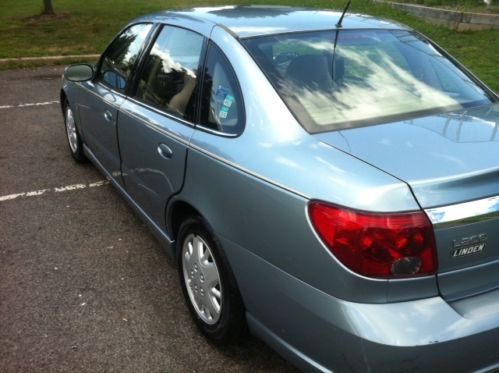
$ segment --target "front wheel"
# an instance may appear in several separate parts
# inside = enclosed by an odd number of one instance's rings
[[[177,243],[179,275],[184,296],[192,317],[202,333],[212,341],[223,343],[234,341],[244,333],[245,329],[244,307],[235,281],[224,255],[214,237],[199,218],[189,218],[180,226]]]
[[[80,163],[86,160],[83,150],[83,146],[81,138],[78,131],[75,118],[74,113],[70,106],[67,100],[64,104],[64,119],[67,139],[71,154],[75,161]]]

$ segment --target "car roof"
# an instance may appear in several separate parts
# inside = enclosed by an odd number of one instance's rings
[[[189,9],[166,11],[144,16],[134,21],[151,21],[159,23],[167,23],[172,19],[186,18],[193,21],[222,26],[239,38],[291,32],[335,29],[342,12],[329,10],[278,6],[256,6],[236,6],[198,7]],[[353,14],[347,12],[342,23],[342,29],[407,29],[407,27],[391,21],[360,14]]]

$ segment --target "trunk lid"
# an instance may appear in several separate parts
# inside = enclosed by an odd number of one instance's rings
[[[439,267],[438,280],[441,294],[449,300],[456,299],[487,291],[499,287],[499,199],[499,176],[499,103],[481,107],[385,124],[317,134],[320,140],[368,163],[407,183],[411,188],[418,202],[427,212],[434,225],[438,254]]]

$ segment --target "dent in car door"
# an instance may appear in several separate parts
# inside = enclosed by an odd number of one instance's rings
[[[197,96],[197,72],[204,43],[203,37],[196,33],[183,29],[166,25],[161,31],[144,61],[137,80],[137,86],[135,96],[124,103],[120,115],[118,130],[122,162],[122,169],[127,192],[160,228],[165,226],[165,208],[168,198],[182,187],[188,145],[193,132],[193,125]]]
[[[132,26],[124,31],[112,42],[103,55],[96,77],[93,81],[85,82],[81,85],[79,110],[80,120],[83,125],[81,130],[86,143],[104,168],[110,173],[115,175],[120,173],[120,160],[116,126],[119,108],[124,100],[124,95],[134,67],[152,26],[151,24],[138,24]]]

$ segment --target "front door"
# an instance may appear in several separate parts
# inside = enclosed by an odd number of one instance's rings
[[[118,182],[122,181],[118,176],[120,172],[120,158],[116,127],[119,107],[123,104],[126,90],[137,61],[148,35],[152,28],[152,24],[136,24],[126,29],[112,42],[103,55],[95,79],[81,84],[78,112],[82,123],[82,134],[86,144],[103,167],[111,174],[115,176]]]

